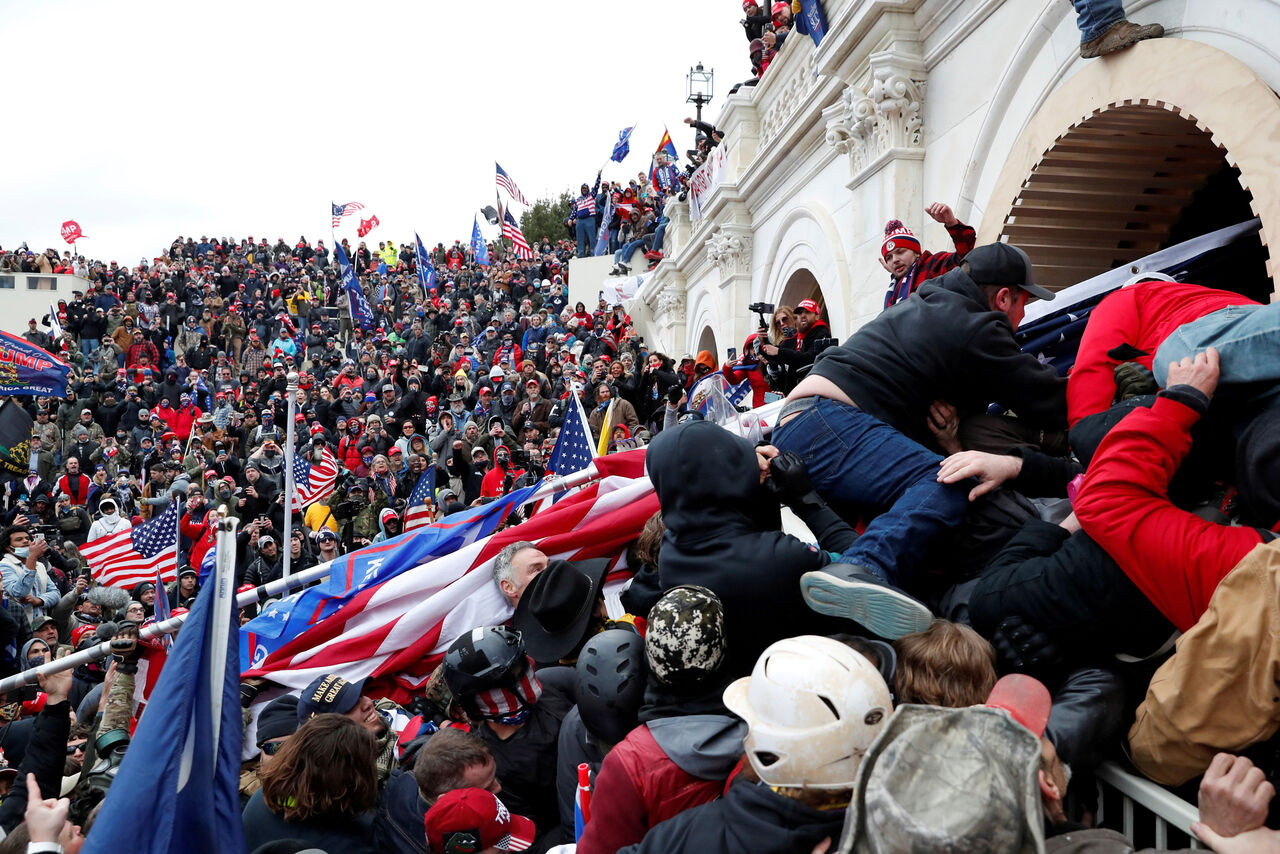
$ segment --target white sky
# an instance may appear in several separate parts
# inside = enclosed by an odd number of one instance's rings
[[[0,32],[6,33],[0,100],[11,108],[0,150],[6,173],[0,196],[0,246],[10,251],[26,240],[32,250],[67,246],[58,234],[63,220],[77,219],[88,238],[76,244],[86,256],[131,265],[159,253],[177,235],[330,240],[329,202],[362,202],[382,222],[369,239],[408,242],[415,228],[429,245],[469,238],[473,213],[494,201],[493,161],[499,162],[530,201],[593,179],[624,126],[635,124],[631,154],[622,164],[607,163],[605,179],[625,178],[646,169],[666,123],[680,152],[693,147],[693,131],[681,121],[695,109],[685,102],[687,69],[699,61],[716,72],[715,95],[703,118],[713,122],[731,85],[750,76],[741,6],[736,0],[702,0],[667,5],[606,0],[416,2],[294,2],[225,0],[214,4],[147,0],[0,0]],[[347,217],[337,235],[356,239],[356,217]]]

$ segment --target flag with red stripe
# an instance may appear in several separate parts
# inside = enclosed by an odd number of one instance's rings
[[[511,240],[513,244],[518,258],[526,260],[534,259],[534,253],[516,222],[508,209],[504,212],[502,222],[502,235]]]
[[[498,187],[506,191],[513,200],[529,207],[529,203],[514,183],[514,182],[501,166],[495,162],[496,172],[496,182]]]
[[[295,492],[293,498],[293,510],[299,510],[331,494],[334,490],[338,468],[336,459],[327,447],[321,447],[318,459],[311,458],[310,454],[294,453],[294,478]]]
[[[100,584],[128,589],[144,581],[156,582],[158,572],[165,583],[176,580],[177,572],[176,566],[178,546],[178,501],[171,501],[167,508],[156,518],[125,530],[89,541],[80,548],[80,554],[88,561],[93,579]]]
[[[533,541],[548,557],[575,560],[606,557],[616,561],[606,581],[606,590],[615,589],[632,574],[625,564],[626,546],[638,536],[649,517],[658,510],[657,496],[643,471],[644,449],[597,459],[597,466],[606,477],[531,519],[453,552],[429,561],[361,591],[336,612],[264,658],[244,675],[263,676],[291,688],[302,688],[319,674],[336,673],[350,679],[372,677],[376,693],[404,702],[422,687],[450,644],[463,633],[479,626],[500,624],[511,618],[512,608],[492,579],[492,566],[500,550],[518,539]]]

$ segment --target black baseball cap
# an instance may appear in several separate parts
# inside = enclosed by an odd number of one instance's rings
[[[1032,262],[1025,251],[1010,244],[998,242],[977,247],[969,252],[963,259],[968,265],[970,278],[977,284],[1003,285],[1020,287],[1034,297],[1048,301],[1055,299],[1054,293],[1033,283]]]

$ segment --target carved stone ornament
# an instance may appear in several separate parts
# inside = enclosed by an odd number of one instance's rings
[[[711,236],[706,243],[707,260],[725,275],[750,272],[752,244],[751,234],[747,232],[729,231],[722,229]]]
[[[674,283],[670,283],[658,294],[657,301],[658,314],[667,318],[673,322],[683,322],[685,316],[687,295],[682,288],[677,287]]]
[[[826,122],[826,142],[839,152],[850,157],[855,176],[891,150],[923,149],[922,119],[924,84],[890,67],[875,68],[866,92],[857,87],[846,87],[837,103],[823,111]]]

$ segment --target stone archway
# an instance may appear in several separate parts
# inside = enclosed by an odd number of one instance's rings
[[[718,363],[723,357],[717,347],[715,332],[711,326],[705,326],[702,330],[699,336],[695,354],[701,351],[706,350],[712,353]]]
[[[1197,195],[1216,181],[1231,189],[1226,177],[1235,181],[1242,219],[1259,215],[1263,226],[1259,238],[1265,247],[1269,227],[1280,228],[1280,155],[1273,144],[1280,136],[1280,99],[1252,69],[1217,48],[1183,39],[1163,39],[1142,44],[1084,68],[1047,97],[1018,138],[993,189],[979,233],[979,243],[1004,239],[1026,247],[1046,283],[1060,288],[1170,244],[1180,220],[1184,227],[1178,239],[1189,238],[1184,215]],[[1275,260],[1267,259],[1261,296],[1274,292]]]

